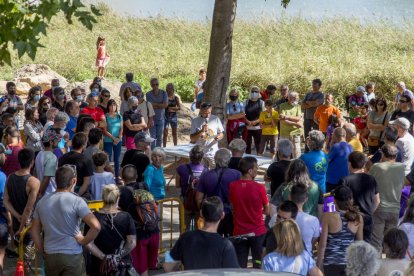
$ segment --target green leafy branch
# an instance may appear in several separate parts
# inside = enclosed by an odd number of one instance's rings
[[[86,6],[79,0],[14,0],[0,0],[0,65],[7,64],[12,65],[12,51],[17,51],[19,59],[26,54],[34,61],[38,48],[45,47],[39,42],[42,35],[46,35],[50,23],[53,17],[63,12],[66,20],[69,24],[73,23],[74,18],[83,24],[87,29],[92,30],[93,24],[97,22],[97,17],[102,15],[99,10],[94,5]]]

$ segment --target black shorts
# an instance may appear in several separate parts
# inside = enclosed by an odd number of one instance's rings
[[[8,238],[9,236],[7,224],[3,223],[4,224],[0,224],[0,248],[3,248],[7,246],[8,242]]]

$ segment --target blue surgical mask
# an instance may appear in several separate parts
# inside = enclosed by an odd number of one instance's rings
[[[40,100],[40,95],[35,95],[33,99],[36,103],[37,102]]]
[[[80,96],[76,96],[76,100],[77,102],[81,102],[83,99],[82,95],[78,95]]]
[[[255,99],[259,97],[259,93],[257,92],[252,92],[251,91],[250,96],[251,99]]]
[[[6,155],[11,155],[12,154],[12,150],[10,149],[6,149],[5,152]]]
[[[93,93],[97,93],[98,94],[99,93],[99,89],[98,88],[94,88],[90,91]]]
[[[59,100],[63,100],[65,96],[64,93],[62,96],[61,94],[57,96],[58,101]]]

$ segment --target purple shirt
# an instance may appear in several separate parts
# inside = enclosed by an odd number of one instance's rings
[[[206,172],[201,175],[200,180],[198,184],[197,190],[202,193],[207,197],[215,196],[219,196],[222,200],[225,207],[224,210],[226,214],[230,212],[230,208],[228,196],[229,194],[229,184],[234,181],[239,180],[242,174],[237,170],[227,168],[223,169],[221,168],[217,168]],[[219,175],[222,170],[224,170],[221,181],[221,189],[217,189]]]
[[[189,164],[183,164],[177,167],[176,171],[180,178],[181,196],[184,197],[187,191],[187,190],[189,183],[189,179],[190,173],[188,167],[188,165],[190,165],[190,167],[193,173],[193,178],[196,177],[200,177],[201,174],[205,171],[207,171],[207,168],[201,164],[194,164]]]

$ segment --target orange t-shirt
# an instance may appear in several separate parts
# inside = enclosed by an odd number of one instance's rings
[[[328,106],[324,104],[318,107],[317,108],[314,114],[314,118],[319,120],[319,130],[323,132],[326,132],[328,127],[328,120],[331,115],[334,114],[340,119],[340,113],[339,109],[334,106]]]

